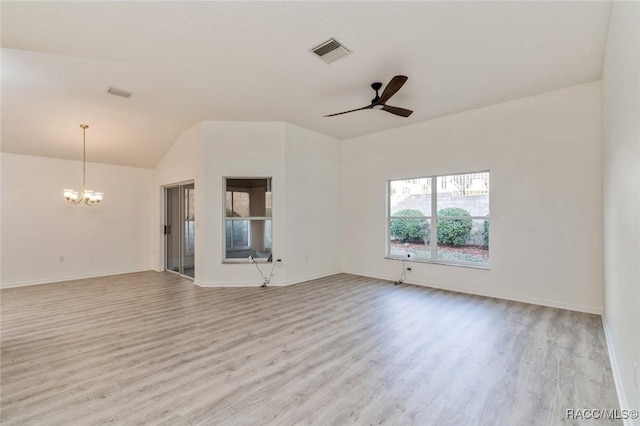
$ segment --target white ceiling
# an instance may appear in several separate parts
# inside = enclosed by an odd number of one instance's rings
[[[2,33],[2,151],[74,159],[81,159],[81,123],[88,123],[87,146],[89,161],[153,168],[183,130],[203,120],[258,121],[285,121],[341,139],[375,132],[479,107],[600,79],[611,2],[121,2],[1,2]],[[395,74],[408,75],[409,81],[388,103],[416,111],[408,119],[372,109],[330,118],[323,115],[368,105],[374,94],[368,85],[377,80],[386,84]],[[308,50],[334,36],[354,53],[327,65]],[[108,85],[135,93],[129,100],[105,94]]]

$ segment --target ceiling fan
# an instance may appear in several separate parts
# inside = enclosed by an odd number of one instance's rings
[[[382,110],[399,116],[406,117],[410,116],[413,111],[407,109],[386,105],[386,102],[404,85],[408,78],[407,76],[397,75],[392,78],[385,88],[381,96],[378,93],[382,86],[381,82],[375,82],[371,84],[372,89],[376,91],[376,97],[372,99],[371,104],[364,107],[338,113],[327,115],[324,117],[329,117],[348,113],[362,110],[371,109]]]

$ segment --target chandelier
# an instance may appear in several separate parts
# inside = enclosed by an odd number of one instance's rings
[[[92,206],[99,203],[103,197],[103,193],[90,190],[87,190],[85,185],[86,179],[86,130],[89,126],[85,124],[81,124],[80,126],[83,130],[83,180],[82,193],[71,189],[64,189],[64,198],[71,204],[76,205],[84,201],[87,205]]]

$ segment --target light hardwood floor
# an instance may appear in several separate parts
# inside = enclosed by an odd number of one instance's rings
[[[144,272],[1,291],[1,421],[3,425],[90,425],[94,424],[231,425],[349,424],[430,425],[536,425],[579,424],[565,419],[566,408],[618,408],[600,316],[414,286],[394,286],[389,282],[344,274],[284,288],[205,289],[170,273]],[[589,425],[622,423],[591,420]]]

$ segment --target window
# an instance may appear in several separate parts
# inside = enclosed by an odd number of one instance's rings
[[[411,260],[450,264],[484,266],[489,266],[489,171],[481,172],[388,181],[388,242],[387,253],[390,258],[406,259],[410,256]]]
[[[245,260],[250,256],[256,259],[267,259],[271,256],[272,238],[271,232],[272,201],[271,178],[224,178],[225,196],[224,200],[225,210],[224,226],[225,232],[225,261]]]

